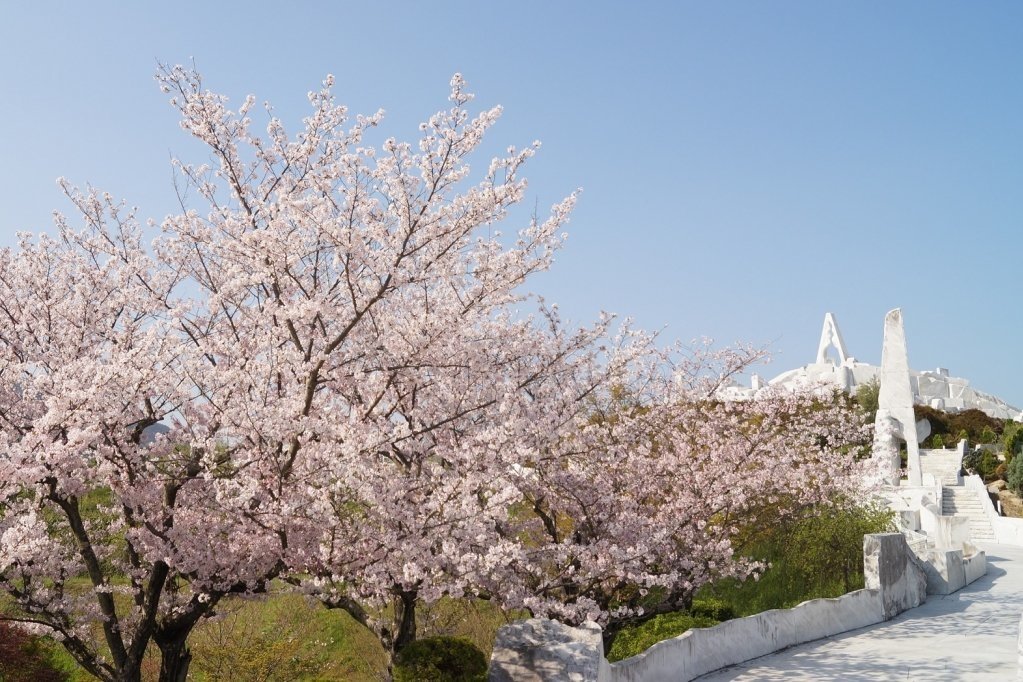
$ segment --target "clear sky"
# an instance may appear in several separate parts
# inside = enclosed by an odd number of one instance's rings
[[[814,360],[823,314],[834,312],[852,355],[878,364],[884,313],[903,307],[912,367],[942,367],[1023,408],[1023,318],[1019,309],[1023,235],[1023,2],[598,2],[174,2],[0,2],[0,192],[0,246],[14,243],[14,232],[51,230],[51,211],[70,209],[53,182],[59,176],[108,190],[157,220],[176,209],[169,156],[201,161],[152,78],[157,62],[197,64],[209,87],[240,103],[248,92],[271,102],[293,129],[305,112],[305,93],[333,72],[338,98],[358,113],[387,109],[386,133],[411,139],[417,122],[445,105],[449,76],[464,73],[481,106],[503,103],[506,116],[490,135],[501,147],[543,140],[543,151],[529,166],[531,201],[546,207],[578,186],[585,189],[554,270],[535,283],[573,321],[591,321],[601,309],[629,316],[670,338],[768,342],[776,354],[767,376]]]

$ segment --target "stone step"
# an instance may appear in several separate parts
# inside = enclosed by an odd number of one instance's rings
[[[994,541],[995,537],[991,524],[988,518],[985,502],[976,490],[967,488],[958,485],[943,485],[942,490],[941,509],[943,515],[968,519],[968,524],[971,539],[981,541]]]

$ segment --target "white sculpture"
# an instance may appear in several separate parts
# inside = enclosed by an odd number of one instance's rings
[[[828,349],[833,347],[837,351],[839,358],[839,364],[844,365],[849,357],[846,350],[844,342],[834,317],[831,312],[826,313],[819,344],[816,362],[821,364],[833,362],[827,356]]]
[[[908,482],[910,486],[922,486],[917,423],[913,412],[914,395],[911,382],[904,328],[900,309],[894,309],[886,315],[885,320],[877,414],[875,422],[875,435],[874,456],[886,460],[884,464],[893,472],[899,469],[897,458],[892,462],[892,452],[898,457],[898,440],[905,441],[907,448]]]

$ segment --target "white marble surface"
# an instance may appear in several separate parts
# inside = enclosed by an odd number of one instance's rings
[[[926,603],[887,622],[795,647],[700,677],[700,682],[722,682],[726,680],[771,682],[795,680],[833,682],[850,680],[877,681],[907,680],[940,681],[1017,679],[1017,641],[1023,604],[1023,548],[1001,545],[982,545],[987,554],[988,573],[959,592],[945,596],[930,596]]]

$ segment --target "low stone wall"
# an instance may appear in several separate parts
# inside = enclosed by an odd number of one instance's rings
[[[690,630],[678,637],[660,642],[637,656],[609,665],[603,655],[599,627],[591,623],[575,629],[539,618],[501,627],[491,661],[490,680],[542,681],[583,680],[590,682],[631,682],[686,681],[708,672],[762,656],[787,647],[881,622],[918,605],[926,599],[927,579],[923,565],[908,547],[901,532],[864,536],[864,560],[866,588],[837,598],[811,600],[791,609],[769,611],[744,618],[724,622],[711,628]]]
[[[637,656],[611,664],[608,682],[669,682],[689,680],[718,669],[763,656],[794,645],[870,625],[884,620],[879,590],[863,589],[832,599],[819,599],[805,602],[791,609],[768,611],[748,617],[726,621],[710,628],[690,630],[678,637],[660,642]]]
[[[943,516],[939,506],[931,503],[928,499],[924,498],[921,502],[919,513],[921,529],[936,547],[943,549],[960,547],[971,539],[969,520],[966,516]]]

